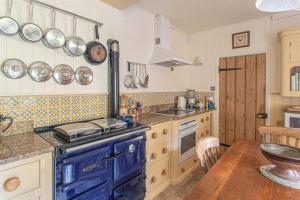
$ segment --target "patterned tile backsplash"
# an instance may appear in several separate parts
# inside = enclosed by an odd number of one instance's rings
[[[33,127],[39,127],[56,124],[89,119],[107,116],[107,94],[96,94],[94,95],[79,95],[57,96],[18,96],[0,97],[0,114],[4,114],[13,118],[15,123],[13,125],[5,134],[8,135],[32,131]]]
[[[91,119],[101,117],[108,117],[108,94],[94,94],[92,95],[71,95],[49,96],[10,96],[4,97],[0,96],[0,114],[4,114],[13,118],[15,123],[5,132],[5,135],[17,134],[32,131],[34,127],[39,127],[56,124]],[[123,94],[142,102],[144,107],[149,107],[157,105],[161,105],[174,104],[176,97],[181,95],[185,95],[185,92],[153,92],[151,93],[125,93]],[[210,93],[202,93],[197,92],[196,97],[201,99],[202,96],[212,94]]]

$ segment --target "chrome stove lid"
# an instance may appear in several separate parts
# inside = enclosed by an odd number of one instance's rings
[[[109,119],[99,119],[91,121],[89,121],[89,122],[97,125],[102,128],[103,131],[106,132],[113,129],[120,129],[125,128],[127,127],[127,123],[123,121],[117,119],[111,118],[107,118]]]
[[[101,127],[100,127],[95,124],[86,122],[84,123],[73,123],[60,126],[54,128],[54,130],[58,132],[67,136],[80,135],[88,135],[96,132],[101,131]]]
[[[69,142],[72,142],[81,140],[100,135],[107,134],[111,131],[125,129],[127,128],[127,123],[120,120],[109,118],[111,119],[99,119],[90,121],[74,123],[67,124],[56,127],[52,129],[57,133],[57,135]]]

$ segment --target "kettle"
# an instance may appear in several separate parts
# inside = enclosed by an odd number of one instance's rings
[[[177,104],[177,108],[184,108],[185,110],[186,106],[186,98],[183,96],[179,96],[178,99]]]

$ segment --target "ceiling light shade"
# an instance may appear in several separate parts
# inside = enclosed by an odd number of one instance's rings
[[[256,5],[257,9],[258,9],[265,12],[280,12],[292,10],[300,10],[300,0],[257,0],[256,3]]]

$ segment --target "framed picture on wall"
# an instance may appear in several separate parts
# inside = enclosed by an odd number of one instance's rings
[[[250,31],[244,31],[246,32],[241,32],[232,34],[232,47],[233,49],[238,48],[249,47],[250,45]]]

